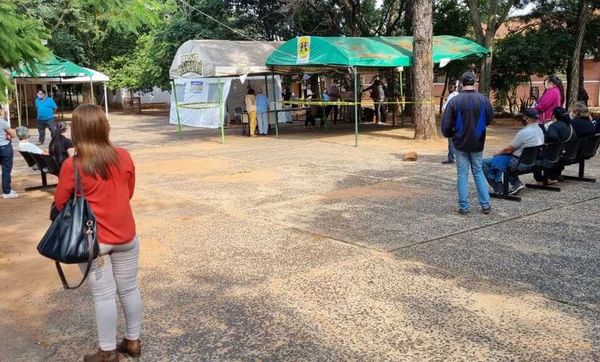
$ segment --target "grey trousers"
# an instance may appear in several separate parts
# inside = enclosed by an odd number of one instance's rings
[[[140,336],[141,323],[143,318],[143,307],[140,292],[137,285],[137,281],[139,250],[139,239],[137,235],[131,242],[119,245],[100,244],[100,256],[93,262],[88,279],[93,295],[95,307],[95,316],[100,349],[107,351],[115,350],[117,343],[116,337],[117,321],[117,310],[116,297],[117,295],[123,308],[126,324],[125,338],[136,341]],[[84,273],[86,265],[81,263],[80,268]]]

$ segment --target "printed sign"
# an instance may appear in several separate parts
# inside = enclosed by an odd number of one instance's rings
[[[309,62],[310,58],[310,36],[301,36],[303,37],[298,37],[297,52],[297,64],[305,64]]]
[[[189,85],[189,92],[199,94],[203,93],[204,83],[204,81],[191,81]]]
[[[198,59],[198,54],[185,54],[181,56],[181,61],[177,68],[177,73],[179,76],[183,76],[189,73],[194,73],[201,76],[203,75],[203,70],[202,61]]]

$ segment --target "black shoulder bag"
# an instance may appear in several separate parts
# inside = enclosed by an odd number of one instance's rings
[[[97,238],[97,228],[96,219],[90,206],[85,198],[79,174],[79,168],[75,157],[73,161],[74,175],[74,192],[72,197],[65,205],[55,218],[37,247],[40,254],[55,261],[58,274],[65,289],[75,289],[81,286],[86,279],[90,271],[93,260],[99,256],[99,246]],[[87,263],[87,268],[81,281],[78,285],[73,287],[68,284],[60,263],[71,264]]]

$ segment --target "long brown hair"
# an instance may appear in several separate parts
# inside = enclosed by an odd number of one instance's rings
[[[118,157],[115,148],[109,139],[110,126],[107,117],[100,107],[90,104],[83,104],[74,109],[71,130],[72,140],[77,153],[76,157],[80,159],[84,174],[94,176],[99,176],[106,181],[110,176],[110,167],[118,164]]]

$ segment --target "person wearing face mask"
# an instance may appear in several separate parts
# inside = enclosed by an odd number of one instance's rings
[[[45,91],[40,89],[37,94],[37,98],[35,101],[35,105],[37,112],[37,121],[39,136],[39,141],[38,139],[40,145],[44,144],[45,140],[45,129],[48,128],[51,136],[55,128],[55,111],[57,110],[57,106],[53,99],[47,96]]]
[[[596,129],[593,122],[589,111],[587,107],[584,102],[577,102],[573,108],[571,114],[571,123],[579,139],[590,136],[596,134]]]
[[[552,75],[546,79],[545,83],[546,89],[541,97],[535,107],[539,114],[539,123],[542,124],[552,120],[554,109],[563,105],[565,101],[564,88],[561,80],[556,76]]]
[[[489,183],[493,188],[495,193],[502,193],[503,188],[502,179],[503,172],[510,167],[512,168],[517,167],[520,156],[525,148],[539,146],[544,144],[544,134],[541,128],[538,124],[538,112],[533,108],[527,108],[522,113],[524,127],[514,137],[510,144],[492,157],[483,159],[483,171]],[[510,175],[509,182],[512,186],[509,191],[509,195],[515,195],[521,191],[525,186],[519,179],[517,175]]]

